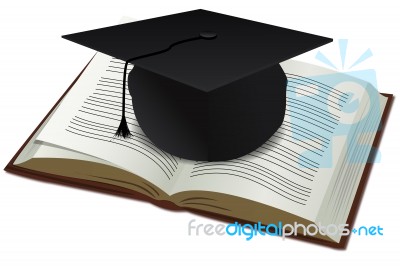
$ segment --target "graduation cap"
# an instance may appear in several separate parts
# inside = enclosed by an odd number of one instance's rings
[[[156,146],[174,155],[187,159],[207,161],[229,160],[246,154],[257,148],[270,138],[280,126],[284,119],[286,104],[286,91],[287,79],[279,63],[332,41],[332,39],[261,23],[204,10],[196,10],[187,12],[77,33],[63,36],[64,38],[125,61],[125,69],[123,78],[122,119],[116,135],[128,138],[130,134],[125,118],[125,86],[128,63],[133,63],[134,67],[128,76],[128,85],[136,118],[143,131]]]

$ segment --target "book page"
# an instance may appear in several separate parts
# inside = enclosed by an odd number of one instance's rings
[[[366,162],[373,164],[374,156],[370,157],[370,151],[379,127],[383,113],[387,103],[388,98],[384,97],[380,97],[369,110],[375,110],[364,122],[360,122],[358,128],[364,128],[353,135],[353,139],[350,143],[350,145],[346,145],[346,151],[339,164],[341,166],[335,169],[336,180],[330,183],[316,221],[322,225],[335,224],[346,224],[359,184],[363,175]],[[340,240],[340,234],[330,237],[337,242]],[[371,152],[373,154],[378,151],[375,150]]]
[[[194,168],[189,161],[174,189],[175,193],[192,190],[209,191],[229,194],[253,200],[291,213],[312,221],[316,219],[322,202],[327,192],[328,186],[335,177],[348,144],[347,140],[354,132],[354,126],[355,122],[363,119],[372,103],[372,98],[366,91],[367,84],[342,74],[304,63],[293,61],[288,61],[281,64],[288,78],[287,93],[287,105],[285,117],[282,125],[272,137],[258,149],[247,155],[237,159],[224,162],[196,162]],[[185,200],[185,204],[189,204],[193,208],[197,202]]]
[[[124,62],[98,52],[92,60],[82,75],[60,104],[46,125],[37,137],[39,141],[99,158],[142,177],[167,192],[180,168],[180,159],[157,148],[144,134],[136,121],[132,106],[132,100],[128,92],[126,96],[126,116],[129,128],[133,136],[128,139],[119,138],[114,136],[120,122],[122,102],[122,83]],[[130,72],[132,65],[128,68]]]

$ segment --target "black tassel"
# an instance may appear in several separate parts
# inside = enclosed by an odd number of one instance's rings
[[[115,134],[116,137],[120,137],[127,138],[131,137],[132,135],[128,127],[128,126],[125,115],[125,94],[126,88],[125,90],[126,79],[127,65],[128,67],[129,60],[125,62],[124,73],[123,79],[123,83],[122,90],[123,88],[122,103],[122,112],[120,124]]]
[[[116,134],[115,132],[115,136],[119,137],[128,138],[132,136],[132,135],[128,127],[127,122],[124,114],[121,119],[120,124],[118,128]]]

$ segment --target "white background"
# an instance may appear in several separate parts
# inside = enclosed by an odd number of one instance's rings
[[[0,174],[0,265],[135,265],[139,262],[156,262],[163,264],[174,259],[174,265],[204,265],[208,263],[286,263],[314,265],[340,265],[346,261],[350,263],[400,261],[399,244],[398,205],[400,201],[399,184],[399,109],[396,101],[380,147],[382,155],[381,162],[374,166],[355,225],[379,225],[384,228],[384,236],[352,236],[346,251],[339,251],[302,242],[271,237],[257,238],[247,242],[243,238],[233,237],[188,236],[187,229],[188,222],[194,218],[200,223],[214,222],[182,211],[177,213],[164,210],[147,203],[39,182],[2,172]],[[0,75],[1,141],[0,166],[4,167],[32,131],[92,56],[93,51],[62,39],[60,35],[116,24],[122,15],[141,19],[201,8],[331,37],[337,41],[319,49],[339,66],[340,60],[337,39],[349,39],[349,64],[367,49],[371,49],[374,55],[355,69],[376,68],[379,91],[397,94],[399,90],[400,34],[397,1],[374,1],[374,5],[361,1],[250,1],[159,1],[91,1],[17,1],[2,0],[0,4]],[[317,63],[315,49],[300,58],[305,61]]]

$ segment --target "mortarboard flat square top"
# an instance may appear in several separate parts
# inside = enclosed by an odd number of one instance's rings
[[[175,47],[166,53],[138,60],[134,63],[145,69],[194,87],[204,91],[209,91],[263,69],[272,66],[332,41],[332,39],[230,16],[204,10],[196,10],[187,12],[150,19],[99,29],[63,36],[64,38],[125,61],[131,58],[161,50],[178,41],[198,36],[202,32],[210,31],[217,33],[217,39],[210,41],[204,40],[186,43]]]
[[[188,159],[214,161],[236,158],[254,150],[265,142],[281,125],[285,113],[286,101],[286,78],[279,63],[332,41],[332,39],[230,16],[204,10],[196,10],[63,36],[64,38],[125,61],[133,61],[135,66],[129,76],[129,90],[131,94],[136,118],[147,136],[159,147],[175,155]]]

